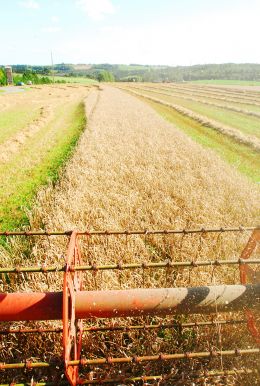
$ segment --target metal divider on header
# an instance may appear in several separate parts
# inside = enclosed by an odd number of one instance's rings
[[[75,271],[74,267],[82,264],[81,255],[76,231],[73,231],[72,235],[71,235],[66,258],[66,262],[64,275],[63,292],[63,351],[65,370],[66,377],[72,385],[76,385],[78,378],[78,366],[72,366],[69,364],[71,360],[79,360],[81,353],[82,336],[83,330],[83,320],[76,320],[75,309],[75,301],[76,293],[82,290],[82,271]]]
[[[256,228],[252,233],[241,255],[241,259],[245,261],[249,259],[252,254],[260,241],[260,230]],[[247,284],[248,278],[254,283],[260,282],[259,272],[254,271],[249,265],[243,263],[239,265],[240,269],[240,276],[241,284]],[[250,309],[250,306],[245,312],[247,317],[248,323],[248,328],[250,332],[254,338],[257,344],[260,346],[260,330],[257,326],[254,314]]]

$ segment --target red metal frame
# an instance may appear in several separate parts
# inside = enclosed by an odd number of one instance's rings
[[[73,231],[72,236],[71,234],[66,260],[66,266],[64,275],[63,290],[63,354],[65,369],[65,373],[68,380],[72,386],[76,385],[78,378],[78,366],[72,366],[68,364],[74,357],[74,360],[79,360],[81,351],[83,328],[83,321],[76,319],[75,311],[76,293],[82,290],[82,271],[74,271],[74,266],[81,265],[82,261],[77,236],[77,232]]]
[[[187,289],[164,289],[152,290],[144,289],[100,292],[96,291],[82,292],[82,271],[74,268],[82,266],[82,262],[79,245],[79,235],[88,237],[88,233],[73,231],[70,236],[64,271],[63,288],[63,293],[34,293],[12,294],[0,294],[0,302],[1,306],[0,321],[17,320],[28,320],[28,314],[31,320],[58,319],[63,318],[63,356],[66,376],[71,386],[75,386],[82,383],[79,377],[79,364],[83,363],[80,356],[81,352],[83,328],[82,318],[94,312],[101,312],[95,316],[103,317],[110,317],[135,315],[144,314],[159,314],[160,306],[162,315],[168,309],[174,310],[173,303],[162,305],[167,297],[163,291],[182,290]],[[248,281],[254,272],[247,262],[260,241],[260,229],[255,229],[249,239],[247,244],[242,252],[239,263],[241,285],[248,286]],[[252,309],[246,309],[248,329],[259,346],[260,343],[260,331],[257,327]],[[178,308],[178,296],[172,293],[171,297],[176,303]],[[189,312],[185,307],[183,300],[179,298],[183,307],[182,312]],[[92,304],[99,304],[98,310],[93,308]],[[259,288],[259,283],[252,287]],[[244,300],[243,307],[247,304]],[[202,286],[196,289],[201,290]],[[192,287],[192,291],[197,290]],[[115,308],[117,312],[114,314]]]
[[[247,244],[242,252],[241,257],[241,259],[245,260],[249,259],[252,254],[256,248],[258,243],[260,242],[260,230],[258,229],[257,229],[252,232]],[[248,323],[247,321],[248,328],[255,341],[259,346],[260,344],[260,328],[257,327],[255,317],[253,312],[249,309],[245,311],[247,318]],[[254,276],[254,271],[246,264],[241,263],[243,264],[240,264],[240,276],[241,284],[247,284],[248,276],[250,276],[252,281]]]
[[[219,312],[231,312],[243,310],[251,303],[251,309],[258,309],[260,294],[260,283],[252,285],[219,285],[213,286],[140,289],[93,291],[75,291],[71,285],[72,293],[70,297],[69,291],[64,290],[64,299],[66,303],[62,314],[62,292],[50,293],[22,293],[0,294],[0,321],[25,321],[48,320],[60,320],[64,315],[63,324],[65,337],[64,342],[70,349],[64,350],[67,361],[70,356],[70,352],[78,346],[77,337],[80,345],[80,335],[76,334],[78,330],[82,333],[78,319],[99,318],[105,319],[121,317],[163,315],[212,314],[216,312],[216,304]],[[68,293],[67,302],[65,297]]]

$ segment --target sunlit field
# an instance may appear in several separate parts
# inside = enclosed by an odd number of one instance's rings
[[[256,224],[259,217],[259,186],[255,183],[258,171],[253,166],[253,159],[259,162],[258,154],[254,147],[259,138],[251,133],[246,144],[238,143],[239,134],[248,135],[237,126],[232,127],[238,136],[199,123],[198,119],[192,119],[191,112],[187,117],[175,104],[173,109],[162,99],[160,103],[150,98],[152,94],[146,90],[148,85],[118,85],[123,91],[113,86],[102,85],[99,89],[48,87],[17,96],[17,109],[21,99],[36,100],[32,133],[24,117],[20,132],[28,134],[15,151],[6,153],[6,169],[2,211],[6,226],[17,226],[23,223],[21,213],[28,184],[30,194],[34,193],[34,202],[24,213],[27,217],[27,229],[41,229],[45,231],[78,229],[85,230],[181,229]],[[81,240],[83,264],[111,264],[140,263],[142,268],[135,270],[97,271],[84,274],[83,290],[178,287],[227,284],[239,282],[238,266],[228,268],[211,266],[177,270],[173,268],[144,269],[142,264],[161,261],[222,260],[239,257],[250,234],[208,234],[176,236],[129,236],[125,233],[122,237],[106,235],[102,238],[89,237]],[[220,328],[217,323],[203,329],[196,328],[137,331],[104,332],[97,334],[85,334],[83,340],[83,354],[90,358],[97,358],[106,356],[131,357],[138,355],[158,355],[162,352],[172,353],[217,350],[235,350],[238,346],[254,348],[255,344],[244,323],[235,327],[227,325]],[[11,266],[13,261],[19,266],[57,266],[63,264],[68,241],[67,237],[42,237],[32,239],[14,238],[1,249],[2,266]],[[218,357],[180,362],[160,362],[133,368],[129,365],[114,366],[110,370],[110,377],[133,374],[139,376],[174,372],[179,377],[180,373],[189,378],[188,385],[193,384],[188,375],[206,365],[208,370],[219,368],[231,369],[256,366],[257,355],[231,358]],[[52,336],[30,340],[22,334],[18,339],[9,339],[9,349],[1,343],[1,361],[20,362],[24,356],[49,361],[62,355],[60,341]],[[62,272],[51,275],[40,274],[40,281],[32,274],[23,275],[16,282],[11,275],[5,275],[0,283],[2,292],[19,291],[22,284],[23,291],[60,291],[62,287]],[[64,139],[66,146],[73,144],[74,150],[55,183],[42,186],[42,181],[56,169],[58,160],[64,160]],[[172,323],[172,317],[152,317],[117,319],[111,322],[129,325]],[[82,373],[89,380],[93,371],[101,377],[106,377],[106,369],[93,367],[82,369]],[[207,316],[184,316],[174,317],[178,323],[206,321]],[[245,316],[238,312],[223,316],[216,311],[216,319],[228,317],[238,321]],[[102,319],[85,320],[85,328],[95,325],[104,326]],[[165,85],[154,85],[158,101]],[[247,156],[250,161],[241,168],[236,165],[235,153],[242,164]],[[227,377],[230,385],[236,385],[237,375]],[[43,369],[36,379],[40,381],[46,379],[46,373]],[[17,203],[6,214],[5,209],[11,201]],[[8,112],[12,110],[9,99],[4,101]],[[14,128],[5,147],[17,134]],[[61,326],[57,323],[47,322],[48,326]],[[55,376],[61,376],[62,371],[59,367]],[[26,374],[20,374],[20,380],[26,380]],[[24,348],[22,354],[19,348],[22,343]],[[49,379],[54,380],[54,374],[49,374]],[[74,145],[80,133],[78,144]]]

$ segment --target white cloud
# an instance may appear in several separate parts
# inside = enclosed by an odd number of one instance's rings
[[[100,20],[104,19],[105,15],[112,14],[116,13],[115,12],[115,8],[111,1],[109,0],[78,0],[77,3],[86,13],[88,16],[94,20]]]
[[[44,27],[42,30],[43,32],[54,33],[58,32],[62,29],[58,26],[47,26],[49,27]]]
[[[72,35],[66,42],[62,42],[56,49],[63,61],[69,61],[81,63],[129,63],[152,64],[185,65],[202,63],[245,62],[260,62],[260,55],[257,49],[257,38],[260,34],[260,25],[258,21],[259,12],[253,12],[249,9],[237,9],[226,13],[220,12],[211,13],[204,11],[178,22],[172,23],[168,21],[158,20],[154,23],[130,26],[126,25],[102,25],[91,35],[88,30],[82,30],[76,37]],[[257,9],[260,10],[260,3]]]
[[[55,16],[52,16],[51,19],[52,22],[55,23],[59,22],[60,18],[59,20],[59,17]]]
[[[173,21],[170,17],[152,20],[148,17],[143,20],[138,19],[123,23],[119,13],[118,22],[112,21],[102,22],[97,27],[83,21],[83,25],[63,27],[51,17],[57,13],[52,12],[41,27],[39,39],[43,39],[41,46],[48,53],[51,38],[51,43],[57,62],[90,63],[127,63],[185,65],[201,63],[242,62],[253,62],[260,63],[260,52],[257,48],[257,40],[260,35],[260,25],[259,21],[260,7],[260,0],[255,0],[254,6],[250,7],[246,5],[225,10],[221,9],[212,11],[203,9],[186,15],[180,20],[173,14]],[[15,51],[7,55],[6,62],[17,62]],[[21,58],[29,58],[32,53],[19,50],[17,43],[17,49]],[[44,54],[38,55],[44,63]],[[83,2],[86,6],[85,1],[80,1],[83,13]],[[80,0],[73,0],[75,5]],[[118,2],[112,0],[116,7]],[[96,5],[97,0],[91,0]],[[249,0],[251,5],[254,0]]]
[[[32,9],[38,9],[40,6],[38,2],[34,0],[26,0],[21,2],[20,1],[20,5],[25,8]]]
[[[185,65],[201,63],[242,62],[260,62],[260,54],[257,48],[257,38],[260,34],[260,25],[258,21],[260,9],[260,0],[254,0],[254,7],[243,6],[225,10],[221,9],[213,10],[198,10],[191,14],[186,15],[180,21],[176,16],[173,21],[169,18],[152,20],[148,17],[142,21],[138,19],[132,23],[128,22],[122,25],[119,18],[118,23],[102,23],[91,32],[91,26],[85,26],[71,34],[65,41],[60,42],[56,49],[63,61],[83,63],[127,63]],[[86,14],[96,20],[106,16],[106,8],[101,6],[104,0],[75,0],[80,8],[85,10]],[[118,10],[113,8],[113,12]]]

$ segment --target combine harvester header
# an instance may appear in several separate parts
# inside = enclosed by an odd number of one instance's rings
[[[0,293],[0,322],[51,320],[62,320],[63,328],[27,329],[1,329],[0,334],[57,332],[63,334],[63,365],[67,380],[70,385],[111,383],[118,384],[140,381],[146,382],[150,380],[163,379],[163,375],[110,379],[84,379],[80,374],[80,368],[86,366],[131,363],[135,364],[152,361],[165,361],[198,358],[209,358],[219,356],[252,355],[259,355],[260,335],[255,318],[255,313],[259,312],[260,296],[260,283],[254,277],[254,272],[250,266],[260,264],[260,260],[250,258],[260,240],[260,229],[256,227],[249,228],[222,228],[214,229],[129,231],[79,232],[1,232],[1,236],[9,237],[14,236],[40,236],[65,235],[70,237],[66,258],[65,266],[40,266],[0,268],[0,274],[42,273],[63,272],[63,292],[52,292]],[[213,314],[217,312],[243,311],[246,316],[245,321],[258,347],[243,349],[181,353],[140,356],[133,356],[94,358],[87,359],[81,356],[82,342],[83,331],[120,331],[120,325],[112,325],[105,327],[93,326],[86,329],[83,325],[83,319],[100,318],[134,317],[152,315],[159,316],[163,315],[194,314]],[[96,265],[83,265],[80,249],[79,238],[95,236],[100,237],[114,235],[118,236],[141,235],[151,235],[192,234],[234,232],[248,232],[252,232],[248,242],[243,250],[239,259],[228,260],[182,261],[169,261],[140,263]],[[156,289],[147,288],[141,289],[107,290],[83,291],[83,272],[92,271],[148,269],[173,268],[188,268],[204,266],[215,266],[238,266],[240,274],[240,283],[233,285],[219,285],[195,287],[160,288]],[[0,363],[0,370],[19,369],[51,368],[52,364],[47,362],[36,362],[28,359],[21,363]],[[162,328],[166,326],[152,324],[141,326],[129,326],[129,330]],[[206,326],[214,324],[214,320],[194,323],[186,323],[187,326]],[[216,372],[205,372],[206,376],[232,374],[232,372],[214,371]],[[253,373],[255,369],[236,370],[235,374]],[[239,321],[223,320],[218,324],[239,323]],[[35,385],[47,385],[53,383],[31,383]],[[246,283],[249,276],[252,283]],[[204,376],[200,373],[196,376]],[[19,385],[12,382],[11,385]]]

